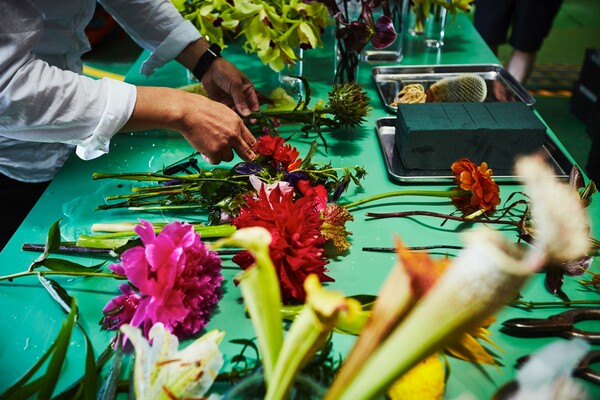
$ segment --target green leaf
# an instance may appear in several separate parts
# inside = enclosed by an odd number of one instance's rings
[[[98,400],[107,400],[114,399],[117,391],[117,387],[121,370],[122,358],[122,340],[120,334],[117,335],[117,340],[115,344],[116,349],[114,354],[114,358],[109,370],[108,375],[105,380],[101,387],[97,397]]]
[[[62,286],[55,281],[51,279],[47,278],[42,274],[38,274],[38,278],[44,287],[52,297],[61,307],[65,312],[69,314],[73,311],[70,305],[76,300],[70,296]]]
[[[69,345],[71,336],[75,322],[77,310],[76,300],[73,298],[69,307],[70,311],[66,322],[64,322],[56,339],[56,347],[49,362],[47,371],[45,375],[46,379],[46,385],[43,386],[39,392],[38,397],[42,399],[50,399],[53,392],[59,379],[60,374]]]
[[[83,400],[96,400],[96,393],[98,385],[97,378],[96,365],[93,347],[91,342],[87,334],[83,328],[79,326],[84,337],[86,346],[85,372],[84,376],[83,393]]]
[[[90,266],[84,266],[80,264],[66,260],[62,259],[54,258],[48,258],[40,262],[43,266],[53,271],[60,272],[94,272],[100,269],[105,263],[104,262]]]
[[[61,220],[57,220],[50,228],[47,236],[46,243],[46,249],[44,253],[46,257],[47,256],[52,253],[57,251],[59,249],[61,241],[60,229],[59,225]]]
[[[43,265],[42,263],[50,254],[59,250],[61,242],[60,229],[59,227],[60,219],[52,224],[48,232],[44,249],[43,253],[29,266],[29,272]]]
[[[46,378],[43,376],[31,382],[26,384],[15,391],[9,396],[5,398],[12,400],[29,399],[37,392],[46,384]]]
[[[312,158],[316,152],[317,146],[318,145],[316,140],[312,140],[314,141],[311,144],[311,146],[304,159],[299,168],[302,169],[308,169],[311,165]]]

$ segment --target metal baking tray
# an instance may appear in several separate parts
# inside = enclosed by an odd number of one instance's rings
[[[531,107],[536,101],[519,82],[505,69],[499,64],[456,64],[454,65],[394,66],[378,67],[372,68],[372,77],[375,83],[380,97],[387,111],[391,113],[396,113],[397,107],[392,105],[397,94],[406,84],[419,83],[423,85],[426,91],[434,83],[444,78],[468,73],[480,75],[486,81],[488,94],[484,102],[495,102],[499,101],[495,94],[498,84],[505,88],[508,99],[502,101],[520,101]]]
[[[411,170],[404,167],[401,159],[395,145],[395,129],[396,117],[383,117],[376,120],[376,131],[379,142],[384,158],[389,178],[393,182],[401,184],[411,184],[415,183],[432,184],[448,184],[453,182],[453,176],[449,165],[447,170]],[[557,178],[564,179],[568,179],[572,164],[568,157],[564,154],[550,136],[546,135],[543,151],[545,152],[548,161],[554,169]],[[501,183],[515,183],[520,182],[520,177],[515,175],[513,171],[508,171],[498,170],[490,166],[494,171],[493,177],[496,182]]]

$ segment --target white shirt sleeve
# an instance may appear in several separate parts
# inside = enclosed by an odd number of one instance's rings
[[[150,57],[142,64],[140,72],[148,77],[155,69],[174,59],[189,44],[203,37],[190,21],[185,20],[169,0],[98,0],[102,5],[140,46],[151,52]]]
[[[136,90],[134,86],[123,82],[109,79],[96,80],[54,67],[34,57],[31,50],[39,40],[43,27],[41,12],[27,0],[1,0],[0,5],[0,135],[24,141],[49,142],[57,142],[78,145],[77,154],[86,159],[93,158],[107,152],[110,139],[122,128],[132,114],[136,99]]]

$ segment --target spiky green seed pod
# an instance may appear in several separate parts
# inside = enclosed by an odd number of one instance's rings
[[[362,89],[362,87],[359,83],[353,82],[334,86],[332,91],[328,93],[329,99],[328,109],[330,113],[334,115],[336,122],[342,127],[346,126],[353,127],[362,124],[371,109],[369,103],[370,99]]]

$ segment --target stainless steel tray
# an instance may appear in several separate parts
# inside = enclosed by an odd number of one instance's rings
[[[375,83],[380,97],[387,111],[393,113],[397,112],[397,107],[391,105],[397,94],[406,84],[421,83],[427,90],[434,82],[447,77],[468,73],[480,75],[487,83],[488,94],[485,102],[492,102],[499,101],[495,94],[495,89],[497,90],[499,85],[504,88],[510,101],[521,101],[531,107],[536,101],[527,91],[508,71],[498,64],[457,64],[454,65],[395,66],[377,67],[372,69],[372,77]]]
[[[410,170],[404,167],[401,159],[395,145],[395,129],[396,117],[383,117],[376,120],[376,132],[384,158],[389,178],[393,182],[401,184],[412,184],[416,183],[431,184],[447,184],[452,183],[453,177],[449,165],[447,170]],[[558,178],[563,179],[568,179],[572,164],[569,159],[548,135],[546,138],[543,148],[549,162],[554,169]],[[494,180],[499,183],[503,183],[520,182],[519,176],[514,175],[513,171],[504,171],[495,169],[491,166],[494,171]]]

